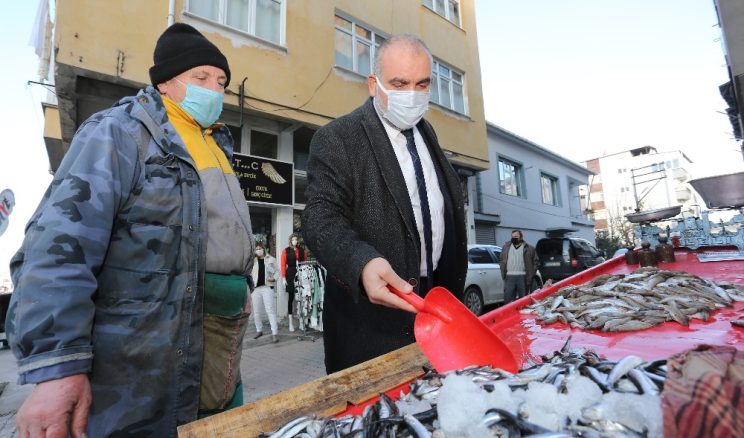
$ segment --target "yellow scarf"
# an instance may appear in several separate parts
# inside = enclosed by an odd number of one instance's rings
[[[168,118],[170,122],[174,127],[184,143],[198,170],[203,170],[209,168],[220,168],[224,174],[233,174],[234,172],[227,159],[224,153],[217,144],[212,136],[212,128],[202,129],[188,113],[173,100],[166,96],[162,96]]]

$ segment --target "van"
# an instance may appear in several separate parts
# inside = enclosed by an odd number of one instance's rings
[[[560,237],[540,239],[535,246],[539,261],[539,267],[544,279],[561,280],[566,278],[605,261],[605,254],[588,241],[580,238]]]

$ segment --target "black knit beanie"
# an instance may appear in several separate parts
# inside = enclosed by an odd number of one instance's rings
[[[225,72],[227,79],[225,86],[229,84],[231,76],[227,60],[217,47],[203,36],[200,32],[190,25],[182,23],[175,23],[166,29],[157,41],[153,56],[154,65],[150,68],[149,73],[152,84],[156,86],[192,68],[202,65],[210,65],[220,68]]]

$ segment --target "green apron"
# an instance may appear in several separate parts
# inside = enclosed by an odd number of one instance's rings
[[[247,296],[247,286],[246,277],[239,275],[230,275],[206,273],[204,288],[204,351],[200,395],[199,418],[201,418],[243,405],[243,393],[240,372],[240,364],[243,338],[249,313],[245,311]]]

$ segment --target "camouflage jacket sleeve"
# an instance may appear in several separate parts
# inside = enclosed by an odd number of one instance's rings
[[[70,147],[36,211],[27,225],[23,244],[11,261],[11,273],[15,287],[9,308],[6,325],[9,343],[17,359],[22,382],[26,373],[41,371],[54,378],[55,369],[65,368],[62,364],[84,361],[92,363],[91,329],[95,312],[93,299],[97,289],[97,274],[105,257],[119,208],[131,191],[138,167],[138,148],[134,138],[123,128],[120,120],[105,113],[93,117],[84,123],[74,137]]]

